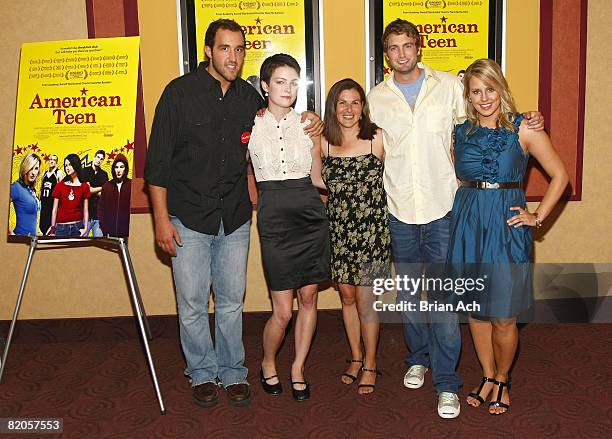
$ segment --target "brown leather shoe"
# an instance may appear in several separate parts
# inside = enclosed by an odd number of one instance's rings
[[[226,389],[231,405],[238,406],[245,406],[249,404],[251,395],[249,385],[245,383],[235,384],[226,387]]]
[[[207,408],[215,406],[218,402],[219,397],[218,386],[215,382],[207,382],[202,384],[198,385],[193,388],[193,399],[199,406]]]

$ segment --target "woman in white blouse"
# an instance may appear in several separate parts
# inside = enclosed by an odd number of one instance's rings
[[[261,67],[260,75],[261,87],[268,101],[268,106],[263,117],[256,117],[249,144],[249,148],[259,192],[257,218],[265,276],[271,293],[273,312],[264,329],[263,338],[264,355],[261,366],[260,379],[264,391],[270,394],[280,394],[283,388],[277,375],[275,358],[285,335],[285,330],[292,316],[294,290],[297,291],[298,311],[295,327],[295,356],[290,376],[293,398],[301,402],[310,398],[309,385],[304,376],[304,367],[316,325],[318,284],[330,278],[330,244],[328,223],[325,207],[315,186],[324,187],[321,175],[320,137],[310,138],[304,133],[300,115],[292,109],[298,94],[300,67],[294,58],[285,54],[276,54],[266,59]]]

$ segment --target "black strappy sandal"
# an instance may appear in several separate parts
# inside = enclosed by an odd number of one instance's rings
[[[483,389],[484,386],[487,382],[491,382],[495,383],[495,379],[494,378],[484,377],[483,375],[480,385],[477,390],[476,392],[471,392],[467,395],[479,401],[481,403],[477,406],[472,406],[472,407],[476,408],[481,406],[481,405],[485,403],[485,400],[480,394]],[[471,404],[467,404],[471,406]]]
[[[374,385],[376,384],[358,384],[358,389],[361,388],[371,388],[374,390],[373,391],[368,393],[362,394],[363,395],[369,395],[373,393],[376,386]],[[382,373],[376,369],[368,369],[364,367],[361,368],[362,371],[375,373],[378,376],[382,376]]]
[[[349,383],[344,383],[343,381],[344,384],[349,385],[353,384],[357,379],[358,377],[345,372],[345,373],[342,374],[342,376],[345,376],[351,380],[351,382]],[[361,363],[363,367],[363,360],[346,359],[346,363],[350,364],[353,363]],[[359,370],[363,369],[362,368],[361,366]]]
[[[506,411],[499,413],[489,413],[496,416],[501,415],[505,413],[509,410],[510,405],[502,402],[501,399],[503,395],[503,390],[505,386],[509,393],[510,386],[510,382],[503,382],[494,380],[494,384],[498,386],[498,391],[497,395],[496,400],[489,403],[489,408],[493,407],[497,408],[497,407],[506,409]]]

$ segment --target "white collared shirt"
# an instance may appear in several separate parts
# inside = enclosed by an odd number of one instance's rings
[[[384,183],[390,213],[403,222],[409,224],[425,224],[441,218],[451,210],[457,186],[450,150],[453,126],[465,120],[465,110],[462,85],[455,75],[431,69],[420,62],[418,67],[425,70],[425,77],[413,111],[391,76],[370,91],[367,98],[372,119],[383,131],[385,159]]]
[[[282,180],[303,178],[310,175],[312,163],[311,150],[313,143],[309,136],[305,134],[303,129],[310,121],[300,122],[301,116],[292,109],[281,121],[277,121],[270,112],[266,111],[263,117],[255,117],[255,122],[251,135],[248,148],[253,165],[256,181]]]

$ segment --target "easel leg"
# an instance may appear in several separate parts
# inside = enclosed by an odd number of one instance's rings
[[[11,342],[15,326],[19,312],[25,288],[26,283],[34,253],[38,239],[37,237],[32,237],[30,248],[24,271],[18,296],[10,327],[1,362],[0,363],[0,384],[2,381],[3,374],[6,363]]]
[[[124,239],[120,238],[119,240],[119,244],[123,261],[125,265],[132,297],[136,310],[136,316],[144,345],[146,355],[153,381],[160,408],[162,414],[166,413],[158,381],[149,346],[143,318],[140,307],[139,307],[134,273],[131,266],[128,251]]]
[[[137,300],[135,305],[143,318],[146,334],[149,340],[152,340],[152,336],[146,313],[136,278],[135,273],[127,245],[125,247],[125,253],[127,258],[128,270],[132,273],[135,290]]]

